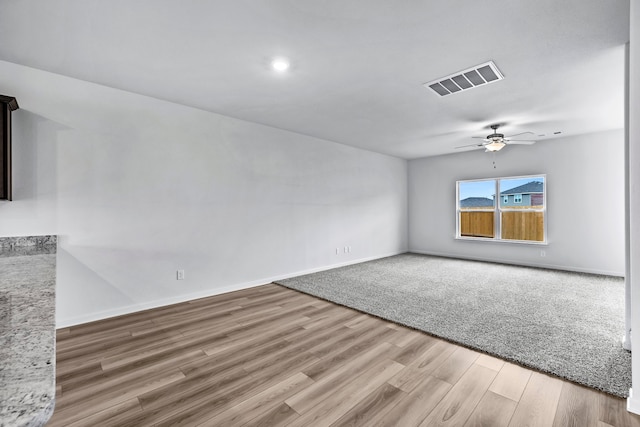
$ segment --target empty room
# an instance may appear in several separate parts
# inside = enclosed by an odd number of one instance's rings
[[[0,0],[0,426],[573,426],[640,427],[640,355],[633,352],[640,321],[640,8],[634,1],[357,1],[224,0],[207,2],[59,0],[45,2]]]

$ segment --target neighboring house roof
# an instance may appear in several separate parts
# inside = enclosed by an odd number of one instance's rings
[[[469,197],[460,201],[460,208],[471,207],[493,207],[494,203],[493,199],[482,197]]]
[[[543,193],[544,189],[544,185],[543,182],[537,181],[531,181],[531,182],[518,186],[514,188],[503,191],[500,193],[501,195],[518,194],[522,194],[527,193],[525,194],[536,193]]]

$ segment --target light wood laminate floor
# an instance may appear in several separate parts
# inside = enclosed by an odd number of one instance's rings
[[[49,426],[176,426],[180,425],[237,426],[553,426],[607,427],[640,426],[640,418],[627,412],[623,400],[491,357],[401,326],[272,284],[59,330],[57,334],[57,404]]]

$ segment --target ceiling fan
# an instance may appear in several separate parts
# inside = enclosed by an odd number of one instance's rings
[[[477,144],[473,144],[455,147],[457,149],[470,147],[485,148],[485,152],[495,152],[501,150],[504,146],[513,144],[528,145],[533,145],[536,141],[530,140],[518,140],[510,139],[513,137],[528,134],[533,134],[533,132],[525,132],[505,137],[505,135],[501,133],[497,133],[497,129],[499,128],[500,124],[494,124],[489,127],[493,129],[493,133],[483,138],[483,143]],[[481,138],[483,137],[472,137],[475,138]]]

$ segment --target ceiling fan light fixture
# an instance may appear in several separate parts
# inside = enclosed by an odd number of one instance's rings
[[[271,63],[272,68],[277,71],[279,72],[283,72],[289,69],[290,65],[289,61],[285,58],[275,58]]]
[[[495,140],[490,143],[486,145],[485,146],[486,150],[488,151],[495,152],[501,150],[506,144],[506,143],[502,141],[497,141]]]

